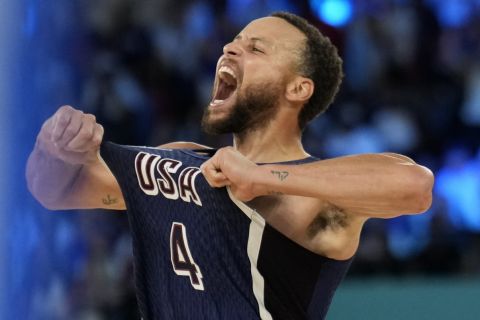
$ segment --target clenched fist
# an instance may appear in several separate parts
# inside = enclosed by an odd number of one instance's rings
[[[96,122],[95,116],[90,114],[86,114],[69,106],[62,106],[55,114],[44,123],[37,138],[37,144],[39,148],[47,152],[52,156],[70,164],[84,164],[92,162],[97,159],[97,155],[103,136],[104,131],[102,126]]]
[[[201,165],[201,170],[210,186],[219,188],[220,187],[229,186],[234,196],[242,201],[248,201],[262,194],[259,183],[257,181],[260,175],[261,168],[256,164],[248,159],[232,147],[226,147],[218,150],[212,158]]]

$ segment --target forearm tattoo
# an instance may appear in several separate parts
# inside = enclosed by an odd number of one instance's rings
[[[102,200],[103,204],[108,205],[112,205],[117,203],[118,201],[118,199],[114,198],[112,198],[108,193],[106,198],[102,198]]]
[[[281,171],[271,170],[272,175],[276,176],[280,181],[283,181],[288,177],[289,173],[288,171]]]

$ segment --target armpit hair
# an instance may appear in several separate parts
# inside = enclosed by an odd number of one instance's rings
[[[307,231],[309,237],[313,237],[320,232],[328,229],[337,230],[344,228],[348,225],[347,219],[347,215],[344,210],[330,203],[326,203],[309,226]]]

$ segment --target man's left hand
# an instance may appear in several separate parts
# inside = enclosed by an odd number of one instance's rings
[[[230,186],[230,189],[234,196],[241,201],[247,202],[260,195],[258,191],[258,187],[254,179],[258,177],[257,173],[259,166],[248,159],[232,147],[226,147],[218,150],[212,158],[202,164],[201,169],[202,172],[210,186],[218,188],[226,186]]]

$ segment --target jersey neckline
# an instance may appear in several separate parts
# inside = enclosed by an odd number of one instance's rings
[[[309,156],[305,158],[292,160],[276,162],[261,163],[257,163],[258,165],[279,164],[298,164],[307,163],[320,160],[320,159],[314,156]],[[195,157],[198,158],[206,160],[210,159],[212,157],[209,155],[203,155],[198,153],[197,151],[201,151],[202,150],[182,149],[177,149],[177,150],[187,154]],[[213,153],[217,151],[219,149],[205,149],[207,154],[208,153]]]

